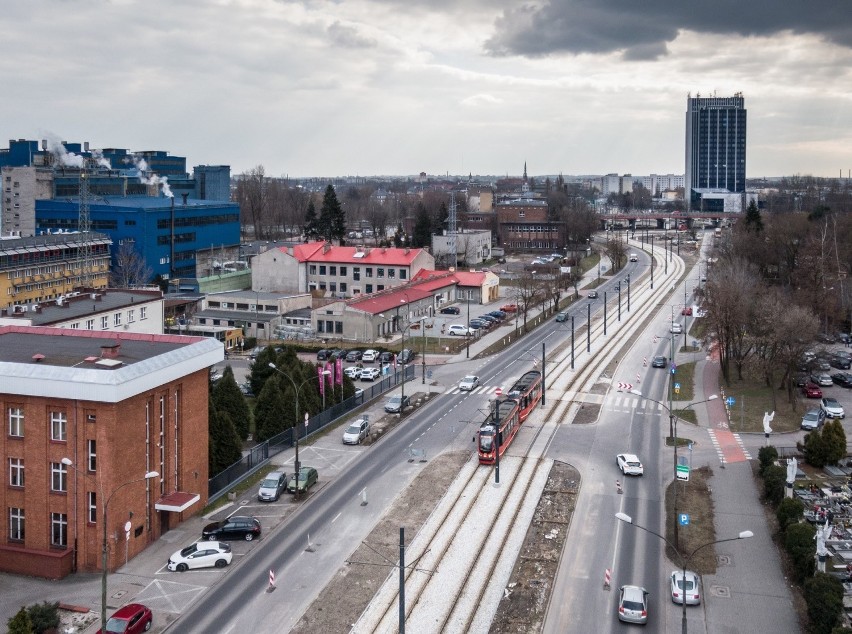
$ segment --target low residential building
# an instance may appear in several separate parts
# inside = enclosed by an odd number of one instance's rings
[[[491,257],[492,234],[490,230],[462,230],[453,235],[432,235],[432,253],[437,263],[445,267],[454,266],[477,266]]]
[[[148,334],[21,326],[0,326],[0,371],[4,379],[0,394],[5,430],[0,436],[0,451],[8,478],[0,493],[0,530],[5,537],[0,543],[0,571],[59,579],[75,570],[100,571],[104,521],[107,526],[107,569],[113,570],[206,505],[208,478],[208,395],[209,367],[223,359],[222,345],[212,339]],[[158,472],[154,479],[144,478],[149,472]]]
[[[290,293],[250,291],[245,290],[211,294],[202,300],[201,309],[188,320],[195,325],[234,328],[241,328],[245,336],[254,337],[265,340],[279,337],[282,327],[287,325],[284,316],[294,311],[311,308],[313,298],[307,293],[288,294]]]

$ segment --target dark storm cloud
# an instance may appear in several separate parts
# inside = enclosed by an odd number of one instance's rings
[[[770,36],[786,31],[801,34],[813,34],[845,47],[852,47],[852,3],[847,0],[683,0],[679,2],[669,0],[549,0],[539,6],[526,6],[505,10],[495,23],[495,33],[485,44],[485,50],[494,55],[516,55],[536,57],[560,53],[578,54],[582,53],[603,54],[621,51],[626,59],[655,59],[666,54],[668,45],[683,29],[708,34],[750,36]]]

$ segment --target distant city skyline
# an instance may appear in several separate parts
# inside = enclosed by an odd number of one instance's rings
[[[686,97],[744,94],[749,112],[747,178],[801,175],[847,178],[852,165],[852,13],[844,2],[820,0],[804,11],[800,2],[778,0],[771,6],[727,0],[702,3],[547,0],[525,5],[507,0],[441,0],[417,4],[395,0],[306,1],[235,0],[225,3],[148,1],[82,2],[37,0],[3,7],[4,38],[0,41],[0,84],[7,88],[0,106],[0,139],[56,139],[137,150],[164,150],[187,158],[188,165],[228,164],[235,175],[262,164],[269,176],[309,177],[403,175],[520,175],[526,160],[530,174],[684,174]]]

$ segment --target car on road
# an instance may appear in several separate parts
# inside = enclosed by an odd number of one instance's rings
[[[808,380],[802,387],[802,392],[806,398],[822,398],[823,394],[821,388],[815,383],[812,380]]]
[[[375,367],[370,367],[368,368],[363,368],[361,369],[359,377],[361,381],[373,381],[380,376],[380,370]]]
[[[385,412],[392,413],[402,413],[406,407],[410,406],[410,398],[407,396],[404,397],[400,395],[394,395],[389,398],[384,407]]]
[[[473,329],[467,326],[455,324],[451,325],[447,328],[447,334],[451,336],[466,336],[474,334]]]
[[[618,606],[618,619],[624,622],[640,624],[646,624],[648,616],[648,593],[643,587],[632,585],[625,585],[620,587],[620,592]]]
[[[518,311],[518,307],[517,304],[506,304],[502,306],[501,305],[500,310],[507,313],[513,313]]]
[[[440,309],[440,314],[446,314],[457,315],[461,312],[459,307],[455,306],[447,306]]]
[[[590,290],[587,294],[587,298],[590,299],[594,299],[598,298],[598,292],[595,290]]]
[[[286,486],[286,474],[282,471],[277,471],[269,473],[261,483],[259,487],[257,496],[259,501],[277,501]]]
[[[474,375],[467,375],[460,381],[459,385],[459,389],[463,391],[470,391],[479,385],[479,377]]]
[[[346,355],[345,360],[348,362],[356,362],[361,360],[363,355],[362,351],[358,350],[350,350]]]
[[[406,348],[401,350],[400,354],[398,356],[398,363],[405,365],[413,361],[414,357],[416,356],[416,352],[411,349]]]
[[[844,372],[838,372],[831,375],[832,380],[836,385],[847,388],[852,388],[852,374]]]
[[[638,262],[638,255],[635,253],[631,253],[629,257],[630,262]]]
[[[559,313],[558,313],[555,319],[556,322],[564,322],[566,321],[568,317],[568,313],[564,311]]]
[[[351,423],[344,432],[342,439],[343,444],[359,444],[368,436],[370,427],[369,420],[365,418],[359,418]]]
[[[686,316],[692,316],[693,314],[693,308],[688,306],[682,309],[681,314],[681,315]]]
[[[169,557],[167,565],[168,570],[172,571],[185,572],[186,570],[207,567],[223,568],[232,562],[232,554],[230,545],[215,541],[205,541],[196,543],[175,552]],[[112,632],[108,626],[107,631]]]
[[[624,475],[643,475],[644,470],[641,462],[635,454],[624,453],[616,455],[616,461],[618,467]]]
[[[672,572],[670,579],[672,601],[677,604],[683,604],[685,599],[686,605],[700,605],[700,580],[698,576],[695,572],[687,570],[685,573],[681,570],[677,570]]]
[[[821,409],[827,418],[838,419],[845,419],[845,412],[843,406],[835,398],[827,397],[821,398]]]
[[[296,493],[298,489],[299,494],[305,492],[311,487],[318,483],[318,472],[316,468],[304,466],[300,468],[298,482],[295,474],[291,475],[288,484],[287,489],[289,493]]]
[[[377,359],[379,355],[378,351],[372,349],[368,349],[363,352],[361,359],[362,362],[374,363]]]
[[[203,538],[207,540],[217,540],[242,539],[250,541],[260,536],[262,531],[260,522],[257,518],[250,516],[239,516],[235,515],[230,517],[207,525],[203,528],[202,533]]]
[[[655,355],[652,360],[652,364],[651,364],[653,368],[665,368],[667,364],[667,357],[662,355]]]
[[[809,431],[819,428],[824,423],[825,417],[825,413],[820,409],[811,409],[804,414],[801,424],[801,429]]]
[[[132,603],[122,607],[118,610],[107,620],[106,629],[107,634],[137,634],[150,630],[153,618],[152,611],[145,605],[138,603]],[[98,629],[96,634],[101,634],[102,630]]]
[[[682,326],[679,322],[674,322],[671,326],[670,331],[671,333],[676,334],[681,334],[683,331]]]
[[[811,374],[811,381],[817,384],[822,387],[829,387],[833,385],[833,382],[830,375],[826,373],[820,373],[816,374]]]

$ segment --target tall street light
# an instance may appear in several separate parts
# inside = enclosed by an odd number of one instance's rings
[[[277,367],[274,362],[269,362],[268,366],[272,369],[288,379],[294,387],[295,397],[295,408],[294,431],[295,461],[294,466],[296,483],[294,495],[298,500],[299,490],[299,476],[300,472],[299,449],[299,397],[300,389],[306,384],[316,379],[312,376],[310,377],[297,386],[294,380],[286,373]],[[324,370],[321,374],[322,388],[324,393],[325,387],[325,377],[332,373],[328,370]],[[307,411],[305,413],[305,425],[307,428],[309,417]]]
[[[132,484],[146,481],[159,476],[158,471],[149,471],[141,478],[126,482],[112,491],[108,497],[104,498],[103,490],[99,480],[98,485],[100,498],[103,502],[102,509],[102,523],[103,527],[102,540],[102,569],[101,592],[101,630],[107,633],[107,584],[108,562],[108,537],[107,522],[108,506],[109,502],[115,494],[123,488]],[[61,463],[72,468],[79,473],[81,473],[69,458],[62,458]]]
[[[749,530],[741,531],[737,537],[724,539],[711,542],[702,545],[695,549],[688,555],[684,556],[675,545],[671,544],[665,537],[647,528],[633,522],[632,518],[624,513],[620,512],[615,514],[616,518],[621,521],[634,526],[661,539],[676,553],[682,564],[682,611],[682,634],[687,634],[686,599],[686,570],[688,564],[696,553],[704,548],[717,544],[749,538],[753,537],[753,532]]]
[[[673,474],[675,478],[675,483],[673,499],[673,522],[675,542],[678,543],[678,536],[679,532],[677,510],[677,480],[678,452],[677,422],[678,418],[674,415],[671,398],[672,390],[669,391],[670,398],[668,406],[658,400],[645,396],[639,390],[630,390],[630,393],[655,403],[666,409],[669,415],[670,429],[670,433],[673,439]],[[681,409],[684,411],[694,406],[718,399],[718,395],[715,394],[702,401],[691,403]],[[669,381],[672,382],[671,375]]]

